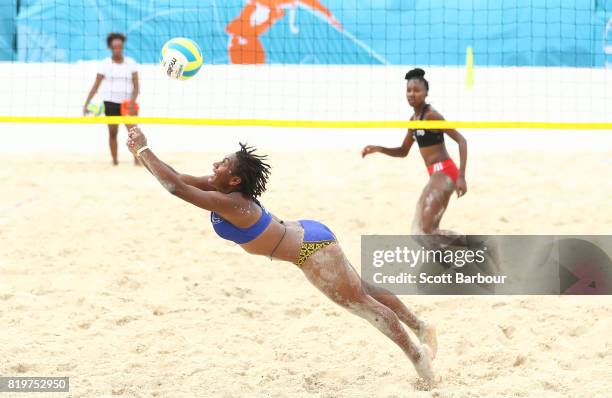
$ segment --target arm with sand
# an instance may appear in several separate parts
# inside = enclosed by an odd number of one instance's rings
[[[180,173],[172,167],[166,163],[160,160],[163,164],[175,174],[182,182],[186,184],[197,188],[204,191],[214,191],[215,189],[209,183],[210,176],[194,176],[186,174]],[[153,174],[153,173],[146,163],[144,163],[145,168]]]
[[[194,176],[186,174],[180,173],[172,167],[166,163],[162,161],[162,163],[175,173],[182,182],[186,184],[197,188],[204,191],[215,191],[214,187],[211,186],[209,182],[210,176]]]
[[[207,210],[223,212],[230,208],[233,202],[227,195],[217,192],[207,192],[186,183],[180,178],[178,173],[159,159],[147,146],[147,142],[145,137],[142,133],[139,128],[135,127],[129,131],[128,147],[133,154],[139,157],[145,166],[158,180],[163,187],[172,194],[194,205]]]

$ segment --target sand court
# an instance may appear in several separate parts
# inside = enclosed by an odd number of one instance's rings
[[[71,397],[111,396],[128,397],[258,396],[335,397],[399,397],[405,394],[420,397],[606,397],[612,385],[608,374],[612,366],[612,297],[490,296],[486,297],[402,296],[404,303],[438,327],[439,351],[433,365],[444,381],[432,391],[415,391],[415,371],[402,352],[369,324],[332,303],[318,292],[293,265],[250,255],[214,235],[208,213],[170,196],[147,171],[131,166],[124,150],[124,163],[112,169],[105,153],[91,156],[74,154],[2,155],[0,210],[0,320],[5,327],[0,335],[0,375],[70,376]],[[460,200],[453,198],[441,226],[467,233],[514,234],[607,234],[612,224],[612,211],[602,198],[612,197],[606,169],[594,166],[610,160],[606,153],[558,153],[550,153],[544,163],[540,153],[473,155],[468,168],[468,194]],[[261,202],[276,215],[286,219],[315,218],[327,224],[337,235],[353,265],[359,270],[360,234],[408,234],[414,205],[426,180],[426,171],[416,156],[396,161],[377,156],[363,161],[355,150],[297,152],[271,152],[272,178]],[[181,172],[207,174],[211,163],[227,152],[167,153],[160,147],[157,155]]]

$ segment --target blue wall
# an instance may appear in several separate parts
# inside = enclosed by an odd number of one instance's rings
[[[14,55],[13,45],[15,30],[15,22],[17,7],[16,0],[0,0],[0,61],[10,61],[14,59],[15,53]]]
[[[466,46],[473,46],[476,64],[494,66],[543,66],[600,67],[604,65],[604,29],[612,14],[612,0],[327,0],[322,1],[346,27],[347,34],[332,28],[325,20],[302,8],[297,11],[296,24],[300,30],[298,34],[291,33],[288,16],[278,22],[260,38],[270,63],[373,64],[384,62],[392,64],[417,65],[460,65],[464,63]],[[19,14],[14,17],[15,1],[0,0],[0,59],[11,59],[13,30],[17,33],[17,60],[34,62],[43,61],[71,62],[103,58],[108,55],[104,38],[109,31],[122,31],[128,34],[127,53],[142,63],[154,63],[164,42],[173,36],[184,36],[196,40],[202,48],[206,62],[220,64],[228,63],[226,24],[240,14],[245,0],[84,0],[80,2],[65,0],[22,0]]]

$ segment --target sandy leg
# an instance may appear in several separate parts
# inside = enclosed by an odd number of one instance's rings
[[[419,366],[418,372],[421,377],[431,377],[431,350],[425,345],[420,347],[412,342],[409,336],[404,329],[397,315],[394,311],[375,299],[367,293],[358,274],[345,257],[340,246],[335,244],[326,247],[313,254],[302,266],[302,270],[311,283],[333,301],[344,308],[368,321],[375,327],[398,345],[408,357],[415,367]]]
[[[428,346],[431,351],[431,357],[432,361],[436,357],[438,348],[436,328],[432,325],[425,322],[421,322],[418,329],[417,336],[422,344]]]

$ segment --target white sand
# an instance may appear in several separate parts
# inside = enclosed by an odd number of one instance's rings
[[[368,323],[335,306],[310,285],[294,265],[251,256],[214,235],[206,213],[169,195],[146,171],[131,166],[122,145],[120,167],[110,168],[107,155],[2,155],[0,210],[0,324],[0,375],[70,376],[71,397],[427,397],[609,397],[612,389],[612,297],[449,297],[403,296],[401,300],[438,328],[439,350],[433,365],[444,381],[432,391],[415,391],[415,371],[403,353]],[[611,234],[612,216],[609,153],[554,153],[471,154],[466,198],[452,200],[442,227],[478,234]],[[403,160],[375,157],[362,161],[356,151],[272,152],[273,176],[262,202],[283,219],[314,218],[327,223],[335,232],[357,269],[361,233],[407,234],[417,199],[427,175],[417,155]],[[208,174],[211,162],[232,149],[215,153],[157,153],[180,171]],[[42,395],[14,394],[18,397]]]

